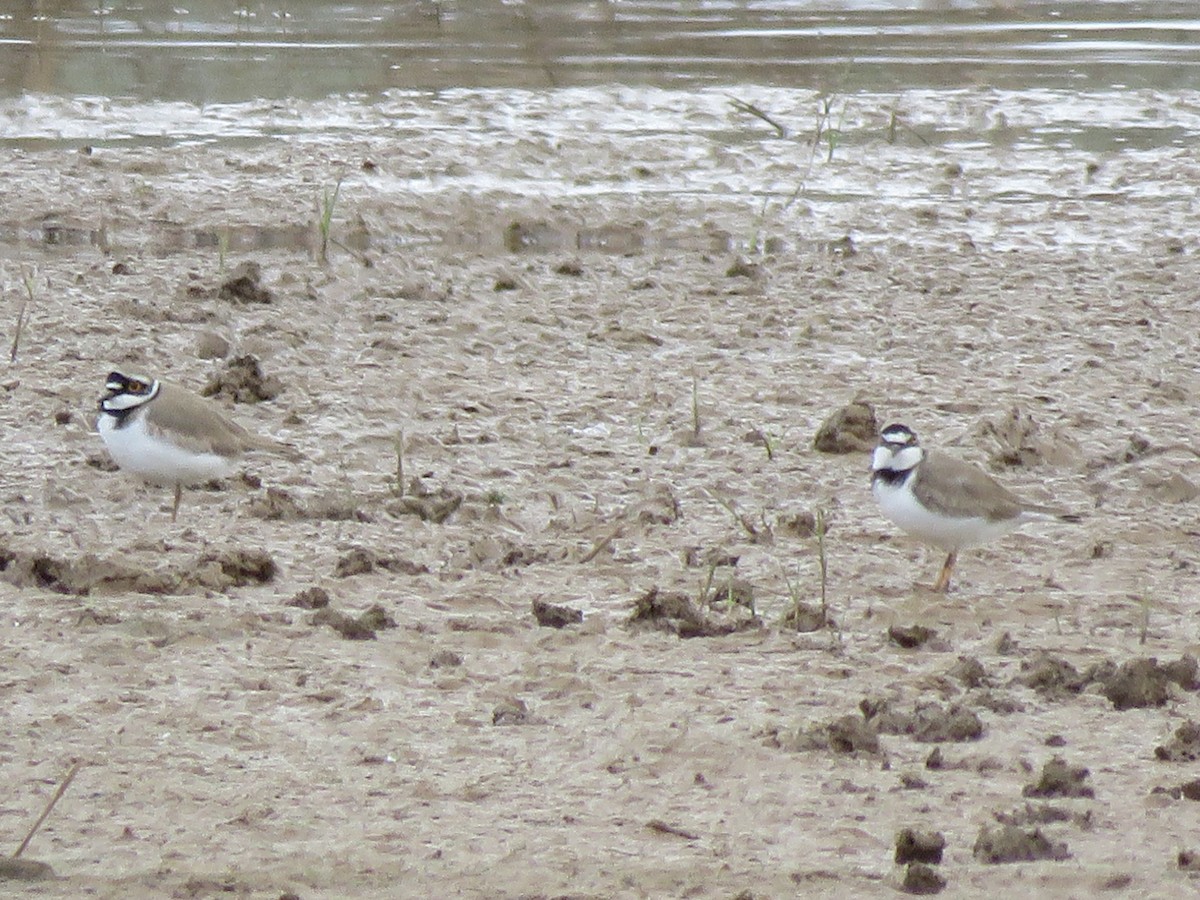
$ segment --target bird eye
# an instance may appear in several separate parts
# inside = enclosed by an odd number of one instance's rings
[[[127,390],[132,393],[141,393],[145,387],[144,383],[135,379],[130,379],[127,384]]]

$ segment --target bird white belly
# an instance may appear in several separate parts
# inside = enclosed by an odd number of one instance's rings
[[[101,414],[97,428],[115,462],[123,470],[131,473],[150,483],[166,486],[182,485],[188,486],[227,476],[234,468],[233,461],[215,453],[197,453],[180,448],[147,432],[144,421],[139,417],[125,427],[117,428],[113,416]]]
[[[987,543],[1000,537],[1021,523],[1021,518],[990,521],[982,517],[949,517],[932,513],[918,502],[907,483],[892,486],[878,480],[873,486],[873,492],[884,515],[906,532],[925,542],[949,551],[954,551]]]

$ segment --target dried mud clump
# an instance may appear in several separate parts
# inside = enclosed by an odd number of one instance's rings
[[[226,398],[235,403],[254,403],[273,400],[285,390],[283,384],[276,376],[263,376],[258,359],[252,355],[243,355],[228,361],[223,371],[214,377],[200,392],[202,396],[209,397]]]
[[[969,689],[984,687],[990,683],[985,667],[977,658],[968,656],[961,656],[949,671],[949,675],[957,680]]]
[[[1170,676],[1170,670],[1160,666],[1155,658],[1142,658],[1124,662],[1114,673],[1103,679],[1103,693],[1112,702],[1115,709],[1122,711],[1130,709],[1163,706],[1170,697],[1169,685],[1174,680]]]
[[[889,641],[905,649],[913,649],[921,647],[938,636],[936,630],[921,625],[905,626],[894,626],[888,628],[888,637]]]
[[[57,558],[44,553],[26,553],[0,548],[0,569],[5,580],[17,587],[33,587],[67,595],[84,596],[96,593],[133,592],[155,594],[173,593],[179,587],[180,577],[169,572],[147,571],[122,562],[100,558],[88,553],[76,559]]]
[[[261,550],[248,550],[239,548],[203,555],[199,560],[199,564],[216,563],[220,569],[229,586],[241,586],[271,582],[278,573],[278,567],[268,552]]]
[[[1164,794],[1176,800],[1185,799],[1192,801],[1200,801],[1200,779],[1193,779],[1189,781],[1169,788],[1159,786],[1154,788],[1151,792],[1153,794]]]
[[[1090,682],[1088,676],[1081,674],[1069,661],[1046,653],[1027,663],[1022,663],[1022,674],[1017,677],[1017,682],[1026,685],[1038,693],[1051,699],[1059,699],[1078,694]]]
[[[0,882],[7,881],[20,881],[27,882],[47,880],[58,878],[49,864],[31,859],[4,856],[0,858]]]
[[[946,880],[938,871],[928,864],[918,862],[914,862],[908,865],[901,887],[905,893],[915,895],[932,895],[940,893],[946,886]]]
[[[856,715],[846,715],[826,723],[821,723],[806,727],[800,726],[789,738],[778,741],[778,745],[783,749],[794,752],[825,751],[838,754],[879,754],[881,750],[878,731],[873,724]]]
[[[878,427],[874,409],[871,404],[861,400],[856,400],[832,414],[822,423],[813,441],[813,448],[820,452],[835,454],[846,454],[871,451],[878,441]]]
[[[897,834],[895,841],[895,861],[898,865],[916,861],[924,863],[937,864],[941,862],[946,842],[944,837],[940,832],[916,828],[903,828]]]
[[[688,596],[679,592],[662,592],[656,585],[635,601],[633,611],[627,623],[635,627],[648,627],[675,634],[682,638],[718,636],[761,627],[761,620],[748,608],[738,603],[722,604],[722,611],[711,607],[706,611]]]
[[[299,592],[286,603],[287,606],[310,610],[322,609],[330,606],[331,598],[327,591],[320,587],[310,587]]]
[[[532,714],[524,701],[519,698],[511,698],[500,703],[493,709],[492,722],[494,726],[520,726],[534,724],[545,724],[546,720],[542,717]]]
[[[886,702],[864,706],[864,713],[873,721],[880,732],[910,736],[917,741],[935,743],[972,741],[981,738],[984,730],[982,722],[972,710],[957,704],[946,707],[934,702],[917,703],[911,713],[894,709]]]
[[[431,658],[429,664],[430,668],[454,668],[462,666],[464,662],[462,655],[454,651],[447,649],[442,649],[435,653]]]
[[[1004,825],[994,828],[982,827],[973,848],[973,856],[981,862],[989,864],[1043,860],[1061,861],[1070,857],[1066,842],[1054,842],[1044,835],[1040,828],[1024,829],[1014,825]]]
[[[1039,781],[1023,787],[1022,796],[1033,798],[1069,797],[1078,798],[1094,798],[1094,789],[1085,783],[1089,776],[1089,770],[1085,767],[1070,766],[1063,758],[1057,756],[1044,764]]]
[[[406,575],[428,574],[428,569],[424,566],[396,557],[382,556],[367,548],[357,547],[351,549],[337,561],[333,573],[335,577],[344,578],[371,572],[378,568]]]
[[[562,605],[553,604],[540,599],[535,599],[532,603],[532,612],[539,626],[556,628],[560,629],[568,625],[578,624],[582,622],[583,616],[581,611]]]
[[[329,607],[319,609],[313,616],[310,621],[314,626],[327,625],[348,640],[375,640],[378,631],[397,627],[396,623],[381,605],[374,604],[358,616],[351,616]]]
[[[997,448],[990,458],[994,467],[1021,467],[1045,464],[1060,466],[1069,464],[1079,456],[1079,448],[1074,442],[1056,434],[1043,434],[1034,419],[1014,406],[1003,417],[983,422],[980,428],[981,436],[993,440]]]
[[[1072,822],[1079,827],[1085,829],[1093,827],[1092,814],[1090,810],[1081,814],[1075,813],[1068,809],[1044,803],[1027,804],[1008,813],[996,813],[995,818],[1000,824],[1018,827]]]
[[[430,490],[415,478],[410,485],[410,492],[388,504],[387,511],[393,515],[416,515],[423,521],[427,521],[437,524],[442,524],[461,507],[465,496],[461,493],[444,486],[435,491]]]
[[[234,268],[227,279],[219,287],[217,293],[218,299],[238,305],[263,304],[271,304],[274,298],[272,292],[262,285],[262,272],[260,264],[253,261],[244,261]]]
[[[1195,762],[1200,760],[1200,725],[1192,720],[1188,720],[1177,729],[1170,741],[1163,745],[1157,746],[1154,751],[1155,758],[1161,761],[1174,762]]]
[[[348,493],[323,494],[304,501],[297,499],[289,491],[270,486],[264,496],[254,498],[249,505],[248,512],[258,518],[274,521],[294,521],[298,520],[371,522],[373,517],[359,508],[357,500]]]
[[[787,611],[782,620],[782,627],[800,633],[811,633],[826,627],[836,627],[836,623],[828,615],[826,610],[819,606],[797,602]]]

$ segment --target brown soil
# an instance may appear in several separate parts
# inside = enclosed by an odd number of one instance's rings
[[[909,889],[1062,897],[1120,887],[1141,897],[1176,897],[1195,891],[1196,811],[1186,792],[1196,716],[1197,589],[1195,404],[1200,265],[1148,220],[1143,252],[1065,249],[1000,252],[957,239],[961,216],[913,218],[932,239],[856,246],[840,232],[788,236],[745,261],[714,236],[751,233],[757,200],[668,194],[621,201],[454,192],[416,196],[369,180],[407,171],[409,147],[380,140],[364,148],[297,144],[252,151],[200,148],[25,153],[10,160],[6,215],[30,222],[71,207],[85,227],[141,237],[109,248],[25,248],[36,297],[3,386],[5,529],[1,545],[3,835],[14,849],[75,758],[87,763],[25,855],[50,864],[61,880],[37,882],[38,897],[893,897],[907,875],[895,860],[895,836],[905,827],[944,836],[942,860]],[[853,421],[906,422],[933,444],[982,464],[1027,498],[1086,515],[1082,523],[1035,526],[961,557],[949,597],[925,590],[942,558],[902,537],[873,507],[861,438],[814,440],[822,423],[854,401]],[[243,425],[298,447],[304,460],[252,459],[243,477],[187,491],[173,525],[168,491],[141,486],[108,466],[91,422],[105,373],[115,368],[167,376],[199,392],[207,383]],[[327,266],[301,250],[231,243],[223,273],[215,240],[186,249],[180,237],[309,223],[315,186],[368,154],[376,168],[344,186]],[[914,147],[907,175],[941,179],[943,157]],[[816,510],[824,510],[827,577],[822,605]],[[22,289],[10,265],[5,295],[13,319]],[[1064,770],[1068,789],[1044,788],[1048,764]],[[533,152],[500,141],[489,152]]]

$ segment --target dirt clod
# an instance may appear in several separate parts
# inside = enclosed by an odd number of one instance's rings
[[[519,698],[512,698],[502,702],[495,707],[492,714],[492,723],[496,726],[517,726],[531,724],[537,721],[537,717],[532,716],[525,702]]]
[[[583,613],[579,610],[573,609],[564,605],[552,604],[539,598],[532,601],[532,612],[539,625],[545,627],[562,628],[568,625],[581,623],[583,619]]]
[[[429,664],[431,668],[455,668],[461,666],[464,661],[462,655],[452,650],[444,649],[435,653],[431,658]]]
[[[982,826],[973,848],[973,855],[978,861],[990,864],[1042,860],[1064,860],[1070,856],[1066,842],[1054,842],[1038,828],[1027,829],[1012,825],[1002,825],[998,827]]]
[[[925,863],[937,864],[941,862],[946,842],[943,833],[926,829],[905,827],[897,833],[895,841],[895,863],[902,864],[915,861]]]
[[[888,628],[888,640],[903,648],[910,649],[919,648],[937,636],[936,630],[921,625],[905,626],[898,626],[894,625]]]
[[[1122,710],[1165,705],[1170,695],[1168,684],[1172,681],[1167,671],[1152,658],[1144,658],[1127,661],[1120,666],[1113,675],[1104,681],[1104,695],[1112,702],[1115,709]]]
[[[878,427],[874,409],[871,404],[861,400],[856,400],[833,413],[819,427],[813,442],[813,448],[820,452],[835,454],[846,454],[870,451],[878,441]]]
[[[781,741],[781,746],[785,749],[796,752],[813,751],[827,751],[840,754],[853,754],[857,753],[876,754],[880,752],[879,734],[874,725],[857,715],[847,715],[829,722],[800,728],[788,739]]]
[[[262,270],[260,264],[254,261],[248,260],[237,265],[218,288],[217,295],[219,299],[238,305],[259,304],[268,304],[273,302],[273,293],[262,285]]]
[[[200,394],[206,397],[224,398],[236,403],[255,403],[272,400],[280,395],[284,388],[281,380],[273,376],[263,376],[258,358],[251,355],[243,355],[229,360],[223,370],[215,376],[201,389]]]
[[[946,886],[947,881],[938,871],[928,864],[921,862],[914,862],[908,865],[902,885],[902,890],[906,893],[916,895],[931,895],[940,893]]]
[[[376,555],[365,548],[357,547],[352,549],[339,558],[335,565],[333,576],[340,578],[344,578],[373,571],[376,565]]]
[[[278,573],[278,567],[269,553],[263,550],[238,548],[223,550],[201,556],[199,561],[201,564],[213,562],[218,565],[230,586],[241,586],[271,582]]]
[[[324,588],[318,587],[310,587],[299,592],[287,602],[287,606],[310,610],[321,609],[330,606],[330,596]]]
[[[18,857],[0,856],[0,881],[39,881],[53,879],[57,877],[50,865],[36,860]]]
[[[1161,761],[1176,762],[1195,762],[1200,760],[1200,724],[1192,720],[1188,720],[1177,728],[1170,741],[1165,744],[1157,746],[1154,751],[1155,758]]]
[[[1044,654],[1029,662],[1023,662],[1021,666],[1022,674],[1018,676],[1017,681],[1050,698],[1059,699],[1079,693],[1087,684],[1089,679],[1083,675],[1068,661],[1060,657]]]
[[[737,603],[702,609],[688,596],[679,592],[660,591],[658,587],[653,587],[635,601],[633,611],[627,621],[629,625],[637,627],[650,627],[675,634],[682,638],[720,636],[743,630],[761,627],[761,620],[747,607]]]
[[[378,603],[358,616],[351,616],[329,607],[319,609],[310,620],[313,625],[328,625],[348,640],[376,640],[376,632],[383,629],[396,627],[396,623]]]
[[[393,501],[387,507],[388,512],[394,515],[417,515],[421,520],[440,524],[445,522],[462,505],[464,498],[463,494],[442,486],[438,491],[415,494],[408,494]]]
[[[911,712],[903,712],[886,703],[874,713],[873,720],[881,733],[909,735],[919,742],[959,742],[976,740],[983,736],[983,725],[977,714],[971,710],[958,704],[945,707],[935,702],[917,703]]]
[[[1037,798],[1062,797],[1079,797],[1090,798],[1094,797],[1094,789],[1085,783],[1090,773],[1086,767],[1071,766],[1061,757],[1057,756],[1044,764],[1039,781],[1025,786],[1022,791],[1022,796]]]

